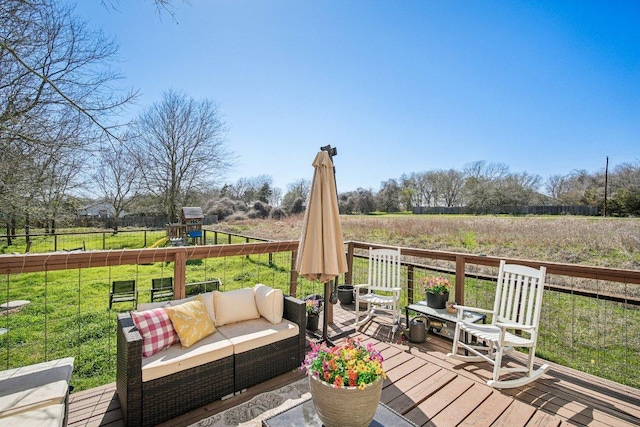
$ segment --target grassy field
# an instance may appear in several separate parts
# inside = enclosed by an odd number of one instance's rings
[[[115,305],[112,311],[108,311],[108,297],[111,281],[136,278],[140,292],[140,302],[148,301],[151,278],[172,276],[172,263],[155,263],[151,265],[111,267],[10,275],[4,278],[2,300],[26,299],[31,303],[18,313],[0,316],[0,327],[10,331],[0,336],[3,351],[0,355],[0,366],[8,368],[64,356],[77,357],[73,380],[77,391],[115,381],[115,321],[117,313],[131,309],[130,304]],[[561,217],[519,217],[403,216],[342,216],[344,239],[348,240],[510,257],[635,269],[640,267],[640,220]],[[615,303],[549,292],[545,296],[545,317],[540,352],[541,357],[640,388],[640,379],[634,374],[640,366],[639,353],[640,310],[629,310]],[[265,255],[257,255],[190,261],[187,266],[187,283],[221,277],[224,291],[262,283],[288,291],[290,255],[276,255],[272,266]],[[256,220],[217,224],[217,229],[267,239],[298,240],[303,217],[294,217],[281,221],[264,221]],[[73,246],[84,240],[88,250],[101,248],[105,241],[113,248],[141,247],[142,238],[120,233],[116,235],[74,236],[74,241],[66,241],[65,246]],[[483,306],[492,300],[492,283],[470,278],[466,284],[465,299]],[[322,292],[321,286],[301,280],[298,296]],[[18,245],[5,248],[6,252],[23,252]],[[158,235],[149,234],[146,244],[151,245]],[[366,274],[366,267],[357,267],[359,275]],[[52,245],[43,238],[37,243],[44,246]],[[620,346],[621,338],[627,343],[627,347]]]
[[[131,310],[131,302],[114,304],[112,310],[108,309],[110,285],[113,280],[136,280],[139,293],[139,303],[150,302],[151,279],[173,276],[173,263],[157,262],[145,265],[130,265],[7,275],[3,278],[0,297],[1,302],[26,300],[30,303],[18,311],[0,311],[0,326],[5,332],[0,335],[0,369],[8,369],[62,357],[75,356],[75,365],[72,380],[75,390],[79,391],[115,381],[116,351],[116,319],[118,313]],[[267,254],[186,261],[186,283],[221,278],[222,290],[239,289],[261,283],[289,292],[291,253],[273,254],[271,265]],[[120,233],[113,235],[107,235],[108,248],[133,248],[141,246],[142,237],[133,233]],[[83,239],[89,251],[103,243],[101,235],[74,235],[72,239]],[[322,292],[320,285],[300,280],[300,296]],[[39,239],[38,244],[49,246],[53,237]],[[70,242],[71,236],[58,236],[59,240]],[[235,238],[232,243],[242,243],[245,239]]]
[[[499,257],[557,262],[636,270],[640,269],[640,219],[629,218],[555,217],[504,217],[444,215],[440,216],[383,215],[379,216],[341,216],[344,239],[348,240],[463,253],[483,254]],[[640,378],[637,373],[640,368],[640,311],[636,306],[556,292],[545,292],[538,353],[543,358],[586,372],[639,388]],[[220,224],[220,229],[271,239],[298,239],[303,218],[295,217],[282,221],[246,221]],[[494,283],[468,278],[465,283],[465,300],[468,304],[491,309]],[[640,295],[639,285],[622,285],[628,295]],[[596,287],[605,285],[595,282]]]
[[[341,216],[344,240],[350,240],[436,250],[442,250],[465,253],[484,254],[492,256],[560,262],[636,270],[640,268],[640,219],[634,218],[573,217],[567,216],[528,216],[522,217],[443,215],[382,215],[378,216]],[[303,218],[299,216],[280,221],[268,220],[249,220],[232,223],[222,223],[216,228],[270,239],[294,240],[299,239]]]

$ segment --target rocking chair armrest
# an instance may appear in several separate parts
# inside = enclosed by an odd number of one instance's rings
[[[354,288],[367,288],[371,285],[367,284],[357,284],[359,285],[354,285]]]
[[[502,329],[511,329],[527,331],[532,331],[536,329],[536,328],[537,327],[524,325],[512,322],[499,321],[495,323],[495,325]]]

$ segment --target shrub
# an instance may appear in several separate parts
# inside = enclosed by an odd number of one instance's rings
[[[280,220],[286,218],[287,216],[286,212],[282,209],[282,208],[279,207],[272,209],[270,213],[270,217],[271,219]]]
[[[261,212],[257,210],[253,209],[251,209],[246,212],[246,216],[251,219],[262,219],[263,217]]]
[[[217,215],[220,220],[222,220],[232,215],[236,210],[234,201],[228,198],[224,198],[208,204],[206,215]]]
[[[235,212],[227,218],[228,220],[233,221],[240,221],[248,219],[247,214],[243,212]]]
[[[301,198],[296,198],[293,203],[291,207],[290,212],[292,214],[296,214],[303,213],[304,211],[304,200]]]
[[[259,219],[260,218],[268,218],[271,208],[269,205],[261,201],[257,201],[253,203],[253,210],[254,210],[260,213]]]

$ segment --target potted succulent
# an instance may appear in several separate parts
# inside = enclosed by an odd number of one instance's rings
[[[440,276],[435,277],[424,277],[419,280],[419,284],[426,295],[427,306],[434,308],[441,309],[445,308],[445,305],[449,298],[450,282],[447,278]]]
[[[323,424],[328,427],[339,426],[344,427],[369,426],[376,412],[380,398],[383,384],[386,374],[382,367],[383,357],[370,343],[365,347],[360,340],[349,338],[343,344],[330,347],[325,343],[319,344],[311,343],[311,350],[306,356],[302,366],[309,376],[311,395],[319,417]],[[350,414],[347,418],[344,414]]]

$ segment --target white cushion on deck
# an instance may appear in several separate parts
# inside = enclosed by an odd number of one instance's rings
[[[299,335],[299,330],[298,325],[285,319],[277,324],[273,324],[263,317],[258,318],[260,319],[248,320],[242,322],[229,324],[218,328],[218,332],[228,338],[233,344],[234,353],[237,354],[252,350],[279,341]]]
[[[23,427],[60,427],[64,425],[64,421],[66,406],[65,404],[55,404],[19,413],[6,417],[0,418],[0,425]]]
[[[73,368],[73,358],[65,358],[0,372],[0,418],[4,424],[4,418],[12,415],[52,405],[63,404],[68,392],[68,384]]]
[[[212,362],[233,355],[233,347],[232,343],[219,333],[215,333],[199,341],[188,348],[183,349],[179,343],[172,346],[149,357],[142,359],[142,381],[145,382],[160,378],[168,375]]]

